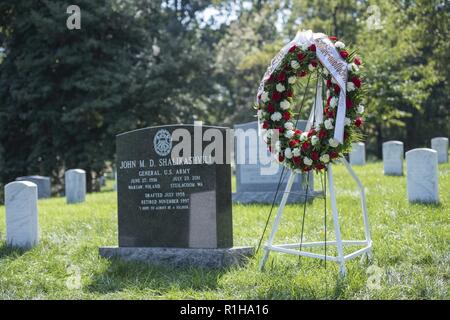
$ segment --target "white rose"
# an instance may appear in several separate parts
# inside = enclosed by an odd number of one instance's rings
[[[352,63],[348,65],[348,70],[351,71],[355,72],[359,71],[359,67],[354,63]]]
[[[324,163],[328,163],[330,160],[330,158],[328,154],[324,154],[320,157],[320,161]]]
[[[323,71],[324,75],[328,76],[329,74],[329,73],[328,69],[324,68],[323,67]]]
[[[287,159],[291,159],[293,157],[292,150],[290,148],[286,148],[285,151],[285,156]]]
[[[283,86],[281,83],[278,83],[276,86],[276,90],[279,92],[284,92],[285,90],[284,84]]]
[[[277,152],[281,151],[281,143],[280,141],[276,141],[275,146],[275,151]]]
[[[319,138],[315,135],[311,137],[311,144],[314,146],[315,145],[319,142]]]
[[[311,64],[309,64],[308,67],[309,71],[314,71],[315,67]]]
[[[339,49],[343,49],[345,48],[345,44],[343,42],[339,41],[338,40],[335,44],[335,47]]]
[[[293,156],[297,157],[300,156],[300,152],[301,153],[299,148],[295,148],[292,150]]]
[[[311,166],[313,162],[310,158],[306,157],[303,159],[303,163],[308,166]]]
[[[284,135],[285,135],[286,138],[290,139],[294,136],[295,132],[292,130],[287,130]]]
[[[264,91],[261,95],[261,99],[264,103],[265,102],[269,101],[269,96],[268,92]]]
[[[303,132],[300,136],[300,141],[306,141],[308,137],[308,133],[307,132]]]
[[[260,120],[261,119],[263,115],[263,112],[260,108],[257,112],[257,116]]]
[[[286,110],[290,108],[290,102],[286,100],[284,100],[280,103],[280,107],[282,110]]]
[[[279,121],[282,117],[281,113],[277,112],[273,113],[271,116],[271,120],[274,121]]]
[[[332,109],[336,107],[338,102],[338,98],[336,97],[332,97],[330,101],[330,108],[332,108]]]
[[[300,66],[301,65],[297,62],[299,61],[293,60],[291,62],[291,67],[294,69],[298,69]]]
[[[290,77],[288,78],[288,82],[289,84],[293,84],[296,83],[297,79],[295,76]]]
[[[335,148],[339,145],[339,141],[333,138],[330,138],[329,141],[328,140],[330,146],[334,148]]]
[[[344,119],[344,125],[347,126],[351,125],[351,119],[347,117]]]
[[[309,45],[308,43],[303,43],[302,45],[301,43],[300,49],[301,47],[302,51],[306,51],[308,49]]]
[[[324,121],[324,125],[327,130],[333,129],[334,127],[332,123],[333,123],[333,119],[328,119]]]
[[[359,105],[357,109],[357,111],[359,114],[363,114],[365,110],[364,106],[363,105]]]
[[[335,77],[331,77],[331,81],[333,84],[337,84],[337,81],[333,78]]]
[[[347,91],[350,92],[355,90],[356,88],[356,87],[353,82],[348,82],[347,85]]]
[[[286,122],[284,125],[285,129],[289,130],[293,130],[294,128],[294,124],[291,122]]]

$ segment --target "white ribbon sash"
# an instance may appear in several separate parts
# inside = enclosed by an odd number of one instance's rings
[[[306,132],[317,125],[323,123],[323,108],[322,87],[322,81],[319,81],[317,85],[316,92],[316,96],[314,104],[311,110],[307,124],[305,130]]]
[[[284,46],[271,62],[259,86],[257,98],[263,93],[265,83],[277,68],[292,46],[295,45],[305,49],[312,44],[316,44],[316,53],[317,57],[320,61],[331,74],[340,88],[339,98],[335,126],[334,138],[343,144],[344,124],[346,112],[346,87],[348,72],[346,61],[342,58],[332,42],[328,38],[324,33],[314,33],[310,30],[307,31],[298,32],[295,38],[291,42]],[[322,123],[323,117],[322,91],[318,86],[317,91],[315,108],[312,109],[308,122],[309,129],[314,125]],[[321,81],[318,82],[322,86]]]

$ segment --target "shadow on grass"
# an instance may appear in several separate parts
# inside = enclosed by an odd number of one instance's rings
[[[154,292],[154,295],[160,295],[173,289],[174,291],[185,290],[203,291],[216,289],[220,278],[231,269],[212,269],[188,267],[155,266],[140,262],[130,262],[117,259],[111,259],[108,269],[104,272],[93,276],[92,282],[88,288],[88,291],[105,294],[120,291],[125,289],[142,290],[150,290]]]
[[[443,206],[441,202],[435,203],[428,203],[415,201],[410,204],[413,206],[427,208],[437,209],[441,209]]]
[[[21,248],[16,247],[12,247],[7,245],[6,242],[1,242],[0,245],[0,259],[8,257],[13,258],[17,258],[21,256],[29,250]]]

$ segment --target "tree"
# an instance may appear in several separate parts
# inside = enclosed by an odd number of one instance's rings
[[[192,121],[194,114],[202,115],[207,107],[202,103],[213,91],[207,80],[210,71],[212,56],[209,50],[211,46],[202,38],[203,34],[198,27],[196,12],[207,5],[210,1],[132,1],[108,0],[94,1],[82,0],[77,3],[81,10],[81,30],[69,30],[66,26],[66,4],[55,0],[25,1],[0,1],[0,13],[1,39],[7,55],[0,67],[0,128],[1,160],[4,166],[0,174],[0,181],[7,183],[19,175],[34,174],[52,175],[55,185],[60,185],[64,170],[76,167],[85,169],[88,174],[88,191],[93,190],[92,179],[101,174],[107,161],[115,160],[115,134],[151,125]]]

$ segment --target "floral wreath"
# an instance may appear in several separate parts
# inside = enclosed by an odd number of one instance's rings
[[[350,151],[352,143],[360,139],[359,129],[363,123],[364,106],[360,104],[363,97],[362,83],[360,71],[361,61],[354,51],[347,50],[344,43],[340,41],[335,37],[328,37],[321,34],[322,41],[326,41],[345,67],[345,72],[341,72],[345,77],[344,85],[339,85],[329,68],[325,67],[325,59],[319,59],[316,46],[321,44],[316,41],[303,42],[294,40],[284,48],[273,60],[261,83],[257,98],[256,107],[261,124],[269,149],[280,163],[293,170],[306,172],[312,170],[320,171],[326,168],[327,164],[338,159]],[[320,115],[321,121],[314,123],[304,132],[296,128],[297,119],[299,114],[294,111],[294,100],[299,87],[295,85],[304,78],[311,76],[315,72],[321,76],[325,85],[326,101],[320,101]],[[342,122],[341,139],[337,139],[334,135],[339,102],[344,104]],[[277,141],[272,145],[275,130],[278,134]],[[343,87],[345,91],[344,99],[340,95]],[[340,96],[345,103],[339,100]]]

